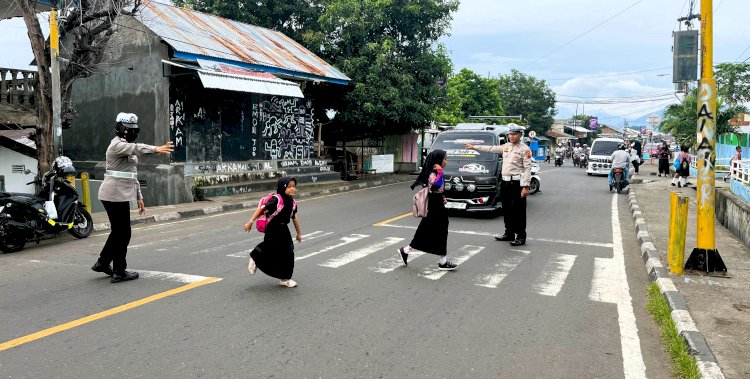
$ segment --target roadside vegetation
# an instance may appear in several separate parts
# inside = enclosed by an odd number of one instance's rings
[[[670,355],[674,376],[678,378],[689,379],[700,379],[700,374],[695,361],[688,351],[686,344],[679,335],[675,324],[671,317],[671,311],[667,301],[661,293],[657,284],[652,283],[648,291],[649,300],[646,308],[660,328],[660,335],[666,349]]]

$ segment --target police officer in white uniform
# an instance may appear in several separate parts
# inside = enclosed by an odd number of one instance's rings
[[[110,222],[111,232],[92,270],[109,275],[112,283],[138,279],[139,273],[132,271],[126,271],[127,264],[126,260],[127,248],[131,237],[130,214],[130,200],[137,200],[139,214],[144,214],[146,210],[137,176],[138,155],[157,153],[162,154],[169,154],[174,150],[171,140],[160,147],[138,143],[134,143],[139,133],[138,119],[135,114],[127,113],[119,113],[116,118],[116,137],[112,139],[106,153],[106,171],[98,195],[104,206]]]
[[[507,133],[509,142],[503,145],[497,146],[478,145],[466,144],[465,148],[483,152],[502,153],[503,159],[502,165],[501,190],[500,196],[502,204],[505,227],[505,234],[494,238],[499,241],[510,241],[511,246],[518,246],[525,245],[526,236],[526,199],[531,178],[532,159],[532,152],[528,146],[520,142],[523,132],[523,127],[512,123],[507,125],[510,129]]]

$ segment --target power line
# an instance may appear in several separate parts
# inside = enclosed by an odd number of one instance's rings
[[[556,52],[577,40],[587,34],[613,19],[636,5],[644,0],[639,0],[631,5],[605,20],[589,29],[567,42],[543,56],[521,67],[523,69],[542,60],[543,59]]]
[[[569,104],[579,104],[583,103],[588,104],[606,105],[607,104],[622,104],[639,103],[659,101],[671,100],[672,93],[668,96],[663,96],[651,98],[624,100],[600,100],[602,101],[595,100],[583,102],[579,101],[557,100],[556,103]]]
[[[571,98],[590,99],[599,100],[620,99],[624,100],[633,99],[640,99],[652,97],[671,96],[673,92],[665,92],[661,91],[663,92],[646,93],[638,95],[616,97],[588,96],[567,95],[561,94],[556,94],[556,96],[566,97]],[[570,100],[569,98],[565,100]]]
[[[582,78],[596,78],[609,77],[629,75],[634,74],[648,72],[658,71],[668,69],[672,67],[662,67],[660,68],[649,69],[643,70],[626,72],[610,74],[599,75],[585,76],[580,76],[567,78],[545,79],[551,81],[561,81]]]

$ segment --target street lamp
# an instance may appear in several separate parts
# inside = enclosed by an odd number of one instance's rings
[[[321,154],[322,134],[322,130],[323,122],[319,123],[318,134],[317,153],[317,157],[321,159]],[[332,122],[335,117],[337,113],[337,111],[333,109],[328,109],[324,112],[329,120],[326,124]]]

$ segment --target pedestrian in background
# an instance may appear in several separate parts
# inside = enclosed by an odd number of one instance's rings
[[[453,270],[458,266],[447,259],[447,243],[449,220],[445,205],[447,201],[444,195],[444,182],[443,169],[447,164],[447,151],[436,149],[429,153],[419,175],[410,188],[429,186],[427,215],[421,220],[412,240],[409,245],[398,249],[399,254],[405,265],[408,265],[408,255],[413,249],[440,256],[437,269],[449,271]]]
[[[497,146],[478,145],[466,144],[465,148],[483,152],[502,153],[503,160],[502,164],[501,191],[500,195],[502,204],[505,227],[504,235],[494,238],[498,241],[510,241],[510,245],[515,246],[525,245],[526,237],[526,200],[531,179],[532,155],[531,150],[524,144],[520,143],[523,128],[513,123],[507,125],[510,129],[507,133],[509,142],[503,145]]]
[[[668,142],[663,142],[659,148],[656,154],[659,160],[658,169],[658,175],[660,178],[663,173],[667,178],[670,173],[670,162],[672,158],[672,153],[667,143]]]
[[[729,165],[729,173],[724,177],[724,181],[727,182],[731,177],[732,173],[732,169],[737,165],[737,162],[742,160],[742,150],[741,146],[737,146],[736,148],[736,152],[732,157],[730,160]]]
[[[635,139],[630,146],[632,148],[635,150],[635,155],[636,155],[638,159],[633,161],[633,165],[635,173],[639,173],[639,167],[643,160],[642,147],[642,143],[640,139]]]
[[[134,271],[126,271],[127,265],[126,258],[127,250],[131,237],[130,212],[130,201],[137,200],[139,214],[145,214],[146,210],[137,176],[138,156],[151,153],[168,154],[174,150],[171,140],[159,147],[140,143],[134,143],[139,133],[138,118],[135,114],[125,113],[119,113],[116,118],[115,130],[117,135],[111,141],[106,152],[106,171],[98,193],[98,198],[103,204],[108,216],[111,230],[109,235],[97,261],[91,269],[111,276],[111,283],[133,280],[138,278],[139,274]]]
[[[685,145],[681,145],[681,151],[677,155],[677,159],[679,163],[679,166],[676,170],[676,174],[672,181],[671,185],[673,186],[684,187],[688,185],[687,180],[690,174],[689,170],[690,166],[690,157],[688,153],[689,147]]]
[[[268,221],[266,228],[263,242],[256,246],[250,254],[248,266],[248,271],[254,275],[258,269],[270,276],[280,279],[279,285],[290,288],[296,287],[297,283],[292,278],[294,266],[294,244],[288,227],[289,221],[293,222],[295,228],[297,241],[302,242],[302,234],[293,197],[296,191],[296,180],[289,177],[281,177],[277,183],[276,193],[280,195],[283,205],[281,211]],[[246,232],[251,231],[256,220],[262,213],[273,214],[279,207],[279,199],[275,196],[256,209],[251,218],[243,227]]]

